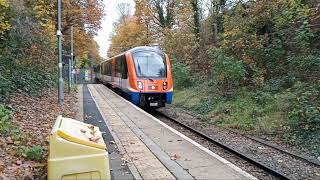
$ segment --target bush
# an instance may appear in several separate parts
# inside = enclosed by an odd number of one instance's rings
[[[226,55],[221,51],[217,50],[212,50],[209,52],[209,56],[211,60],[212,68],[212,72],[213,78],[227,84],[231,84],[237,86],[238,86],[245,77],[246,73],[245,67],[243,62],[233,57],[230,57]]]
[[[10,93],[14,92],[18,89],[31,95],[37,95],[44,88],[56,84],[55,78],[56,71],[56,67],[54,59],[55,55],[54,49],[55,45],[53,37],[48,35],[51,29],[36,18],[33,14],[34,11],[30,11],[25,3],[19,3],[9,2],[10,6],[10,14],[14,17],[9,20],[12,27],[8,30],[4,39],[1,39],[0,52],[0,102],[3,102],[7,100]]]
[[[21,133],[19,128],[13,124],[10,120],[10,114],[13,112],[4,106],[0,104],[0,135],[6,137],[6,136],[10,136],[14,139],[12,140],[19,140],[21,136]]]
[[[287,89],[292,87],[297,80],[297,79],[294,75],[290,74],[291,75],[286,75],[277,77],[269,80],[265,82],[261,89],[263,91],[272,92],[274,93],[281,92]]]
[[[293,75],[303,80],[305,80],[310,81],[320,79],[320,55],[311,55],[313,54],[303,55],[304,54],[301,55],[291,56],[287,58],[288,65],[290,70],[291,70],[291,74],[295,74]]]
[[[293,92],[294,90],[295,95],[293,99],[291,101],[291,108],[289,114],[289,120],[290,118],[289,124],[294,127],[292,128],[299,129],[301,128],[308,131],[320,130],[320,84],[310,85],[309,85],[305,83],[298,82],[292,89]]]
[[[31,147],[24,147],[23,146],[22,151],[23,157],[24,155],[26,159],[29,160],[37,161],[41,161],[43,157],[43,148],[39,146],[32,146],[34,147],[29,148]]]
[[[0,102],[3,102],[8,99],[9,94],[19,89],[20,90],[29,94],[30,95],[38,95],[44,87],[45,88],[52,87],[56,85],[56,81],[57,77],[55,72],[53,68],[42,69],[40,66],[35,65],[27,66],[23,64],[15,63],[15,61],[4,56],[0,56],[0,71],[1,69],[0,78]],[[12,63],[8,62],[8,61],[12,60]],[[6,55],[10,57],[10,54]]]
[[[180,88],[192,86],[192,77],[190,69],[185,65],[184,64],[172,61],[172,67],[174,83],[175,88]]]

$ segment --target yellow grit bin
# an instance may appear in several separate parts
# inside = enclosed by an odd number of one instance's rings
[[[102,138],[102,135],[98,127],[71,119],[59,116],[56,121],[50,136],[50,145],[48,163],[48,179],[50,180],[85,179],[111,179],[110,176],[109,161],[108,154],[106,150],[106,146]]]

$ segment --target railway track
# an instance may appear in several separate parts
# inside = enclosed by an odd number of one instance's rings
[[[297,159],[299,159],[311,164],[313,164],[317,166],[320,166],[320,162],[317,161],[308,157],[291,152],[286,150],[281,147],[278,146],[265,141],[265,140],[242,133],[239,131],[231,129],[226,129],[229,131],[240,135],[257,142],[269,147],[277,150],[285,154],[295,157]]]
[[[277,150],[283,152],[281,153],[287,154],[296,158],[304,161],[311,164],[318,166],[320,166],[320,161],[319,161],[316,159],[311,158],[303,155],[300,155],[296,153],[289,151],[279,146],[268,142],[260,138],[249,135],[246,134],[237,130],[229,128],[225,128],[227,132],[228,131],[229,131],[233,133],[238,134],[252,140],[262,144],[269,147]],[[187,112],[186,113],[191,116],[195,116],[194,114]],[[163,112],[162,114],[164,115]],[[159,113],[161,113],[160,111]],[[166,114],[165,116],[167,116]]]
[[[158,117],[160,116],[167,119],[174,123],[203,138],[211,143],[212,143],[235,155],[240,158],[259,168],[273,176],[280,179],[288,180],[293,179],[286,175],[262,163],[261,163],[247,155],[248,154],[243,153],[238,150],[228,146],[216,140],[202,132],[192,127],[181,122],[162,113],[158,111],[152,111],[151,114]]]

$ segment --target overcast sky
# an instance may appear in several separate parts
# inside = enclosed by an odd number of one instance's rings
[[[127,3],[131,4],[132,9],[131,12],[132,14],[134,10],[134,1],[132,0],[104,0],[105,10],[105,16],[103,20],[102,21],[102,28],[99,32],[98,30],[98,34],[95,38],[100,47],[100,54],[102,57],[106,57],[107,55],[107,51],[111,42],[110,43],[110,38],[109,36],[112,31],[113,27],[113,22],[117,21],[118,17],[119,19],[118,13],[116,8],[117,4],[122,3]]]

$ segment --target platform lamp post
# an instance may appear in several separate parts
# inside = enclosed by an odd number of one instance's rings
[[[70,70],[73,70],[74,63],[73,65],[74,61],[74,51],[73,53],[74,49],[74,45],[73,42],[74,44],[73,35],[73,26],[71,26],[71,67],[72,69]],[[70,75],[72,75],[71,77],[71,81],[73,84],[73,74]]]
[[[72,70],[73,54],[73,27],[72,25],[70,31],[71,31],[70,35],[71,33],[71,39],[70,43],[71,49],[70,58],[68,58],[68,94],[72,93],[71,92],[72,82]]]
[[[64,83],[62,75],[62,41],[61,24],[61,0],[57,0],[57,16],[58,14],[57,21],[58,19],[57,26],[58,24],[57,29],[58,47],[58,75],[59,79],[58,84],[58,100],[59,104],[63,104],[64,98]]]

